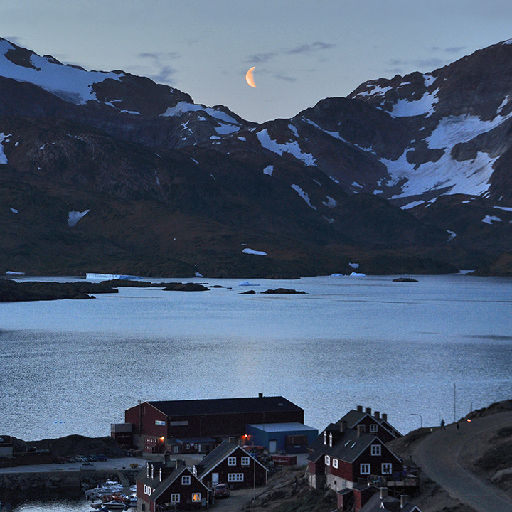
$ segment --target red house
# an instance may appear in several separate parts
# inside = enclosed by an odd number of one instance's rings
[[[138,501],[137,512],[151,512],[171,510],[191,510],[206,507],[209,503],[209,490],[195,475],[190,468],[186,467],[183,461],[172,461],[167,457],[163,462],[148,462],[145,469],[137,476],[137,495]]]
[[[194,471],[199,479],[206,485],[211,487],[219,483],[227,484],[232,489],[237,489],[265,485],[267,481],[268,469],[254,458],[246,450],[239,446],[225,441],[209,454],[198,464],[194,467]]]
[[[382,487],[392,488],[394,492],[401,492],[407,488],[408,493],[413,492],[419,485],[418,473],[405,466],[400,458],[395,455],[386,445],[384,439],[390,440],[402,435],[387,422],[387,416],[381,417],[378,412],[372,416],[370,410],[363,411],[361,406],[356,411],[351,411],[336,423],[328,426],[325,430],[309,447],[308,476],[310,486],[317,489],[326,486],[338,492],[354,488],[355,484],[360,483],[367,485],[373,484]],[[348,496],[343,497],[347,499],[352,499]]]

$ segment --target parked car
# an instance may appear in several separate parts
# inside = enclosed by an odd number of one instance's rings
[[[225,484],[218,484],[214,486],[214,494],[215,498],[229,497],[230,496],[230,492],[229,487]]]

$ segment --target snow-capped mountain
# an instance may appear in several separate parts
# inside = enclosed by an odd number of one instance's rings
[[[2,182],[0,224],[4,232],[0,263],[7,271],[22,267],[34,272],[119,271],[134,273],[204,273],[212,275],[298,275],[349,272],[357,265],[361,272],[439,272],[457,268],[488,267],[512,250],[511,122],[512,114],[512,41],[500,43],[434,71],[365,82],[346,98],[327,98],[289,119],[280,119],[259,125],[245,120],[225,107],[197,105],[186,92],[120,71],[98,72],[67,65],[0,39],[0,178]]]

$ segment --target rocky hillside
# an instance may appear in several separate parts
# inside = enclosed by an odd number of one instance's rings
[[[510,184],[511,101],[512,44],[500,43],[429,74],[416,73],[364,83],[347,98],[328,98],[294,117],[261,124],[247,122],[223,106],[198,106],[185,92],[119,71],[88,71],[0,40],[0,227],[0,271],[22,271],[30,273],[77,274],[94,271],[154,275],[264,276],[271,277],[353,272],[355,265],[365,273],[437,273],[477,267],[482,274],[512,274],[512,188]]]

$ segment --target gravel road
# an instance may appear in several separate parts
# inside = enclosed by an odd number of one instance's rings
[[[477,437],[485,432],[512,425],[512,412],[507,411],[480,418],[476,418],[469,422],[459,422],[460,427],[458,431],[455,424],[448,425],[445,430],[439,429],[424,439],[415,449],[413,453],[413,461],[421,467],[423,472],[442,487],[451,495],[480,512],[498,511],[503,512],[512,512],[512,498],[499,489],[479,479],[461,465],[461,452],[464,447],[477,442]]]

